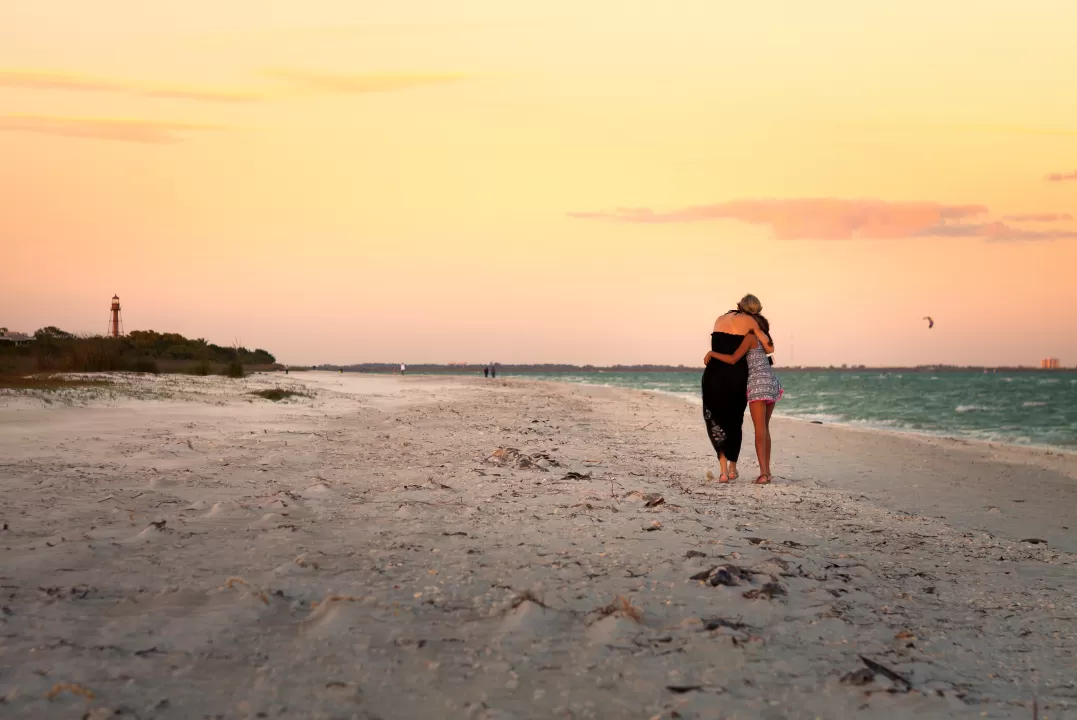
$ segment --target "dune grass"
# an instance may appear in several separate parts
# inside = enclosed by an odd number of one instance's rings
[[[312,394],[308,392],[300,390],[295,390],[277,387],[269,389],[251,392],[250,394],[254,395],[276,402],[293,397],[300,397],[313,398]]]
[[[53,374],[33,374],[29,375],[13,374],[0,374],[0,389],[27,391],[55,392],[60,390],[86,388],[104,388],[113,384],[107,379],[72,378]]]
[[[222,373],[222,374],[230,378],[241,378],[245,377],[245,372],[242,363],[237,360],[234,360],[226,365]]]
[[[131,369],[133,372],[157,374],[160,372],[156,358],[148,357],[141,357],[143,358],[138,358],[131,362]]]

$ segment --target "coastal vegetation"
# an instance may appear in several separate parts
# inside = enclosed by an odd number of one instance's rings
[[[227,347],[208,342],[202,338],[190,339],[176,333],[162,333],[150,330],[134,331],[122,337],[80,336],[49,325],[36,331],[31,342],[23,344],[0,343],[0,376],[24,377],[33,373],[92,373],[103,372],[182,373],[198,375],[220,374],[235,378],[243,377],[248,370],[276,369],[276,358],[266,350],[246,348],[238,345]],[[6,380],[0,380],[4,387],[14,387]]]

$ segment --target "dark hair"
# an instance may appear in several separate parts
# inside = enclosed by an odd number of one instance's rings
[[[769,321],[761,314],[753,314],[752,316],[756,319],[759,326],[769,337],[770,334],[770,328]],[[769,364],[773,365],[774,361],[772,356],[768,355],[767,357]]]
[[[769,321],[761,314],[755,314],[751,316],[756,319],[758,324],[763,331],[769,335],[770,333],[770,328]]]

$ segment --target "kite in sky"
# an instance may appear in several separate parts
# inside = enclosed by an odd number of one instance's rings
[[[928,321],[928,327],[929,329],[933,328],[934,324],[934,323],[933,319],[929,316],[925,316],[923,319]]]

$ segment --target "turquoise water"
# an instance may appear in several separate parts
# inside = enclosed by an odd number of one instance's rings
[[[1077,451],[1077,372],[1063,371],[1011,373],[955,372],[831,372],[777,371],[785,389],[784,399],[777,405],[776,414],[819,421],[1016,444],[1046,445]],[[672,393],[700,399],[700,371],[657,373],[565,373],[520,375],[539,379],[607,385]]]

